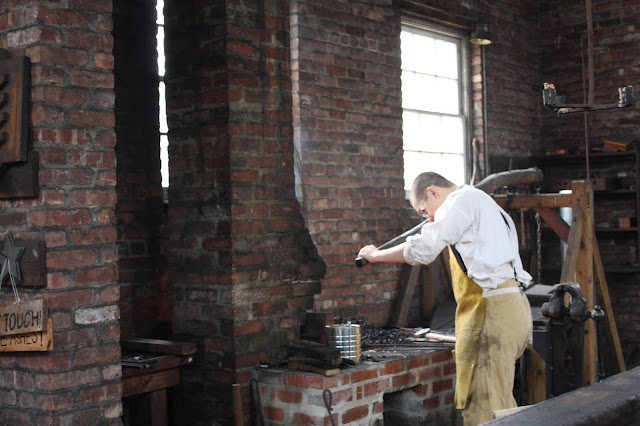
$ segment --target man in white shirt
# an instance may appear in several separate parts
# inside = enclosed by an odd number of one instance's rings
[[[515,361],[522,355],[531,336],[532,323],[529,304],[519,285],[528,286],[532,278],[523,268],[518,249],[518,239],[515,225],[510,217],[489,195],[471,186],[458,187],[438,174],[428,172],[420,174],[414,181],[410,197],[411,205],[420,215],[429,220],[422,228],[420,234],[408,237],[404,243],[385,250],[367,244],[358,254],[370,262],[405,262],[411,264],[430,264],[447,245],[452,255],[451,266],[452,280],[457,307],[456,314],[456,378],[455,401],[456,408],[463,409],[464,426],[479,424],[491,420],[491,411],[516,407],[512,392],[515,366]]]

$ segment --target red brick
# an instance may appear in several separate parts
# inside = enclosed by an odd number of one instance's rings
[[[272,421],[282,422],[284,419],[284,412],[285,411],[280,408],[270,406],[266,406],[263,410],[265,418]]]
[[[112,2],[105,2],[101,0],[69,0],[69,7],[72,9],[111,13],[113,11],[113,7]]]
[[[98,206],[115,205],[116,199],[116,194],[114,190],[97,190],[78,190],[73,192],[72,197],[74,205]]]
[[[387,375],[396,374],[401,372],[405,370],[404,365],[404,360],[398,360],[396,361],[392,361],[386,362],[383,366],[381,370],[381,374],[383,375]]]
[[[431,358],[427,356],[420,356],[418,357],[412,358],[408,360],[407,361],[407,369],[413,369],[425,366],[430,364],[431,362]]]
[[[89,104],[89,91],[85,89],[54,87],[37,87],[32,90],[32,102],[41,102],[56,103],[68,105],[81,105],[85,106]]]
[[[73,407],[73,396],[71,392],[65,393],[58,393],[50,395],[22,392],[19,397],[18,405],[23,408],[29,408],[48,411],[64,410]]]
[[[263,332],[265,329],[263,321],[259,320],[254,320],[252,321],[248,321],[244,322],[239,326],[235,326],[233,330],[233,335],[237,337],[238,336],[242,336],[259,333]]]
[[[33,63],[43,63],[61,65],[68,65],[80,67],[86,65],[88,57],[86,51],[58,47],[44,46],[34,46],[26,48],[26,53],[30,58]]]
[[[0,224],[3,228],[8,229],[15,227],[20,227],[26,225],[27,221],[27,214],[23,212],[12,213],[6,212],[8,213],[0,213]]]
[[[300,404],[303,396],[302,392],[283,389],[273,389],[272,394],[272,398],[277,401],[282,401],[280,402],[287,403]]]
[[[432,354],[432,362],[435,363],[451,360],[453,356],[452,355],[451,350],[445,349],[447,350],[438,351]]]
[[[4,381],[3,385],[8,386],[14,389],[32,389],[35,382],[35,378],[33,373],[29,372],[21,371],[9,370],[5,372],[4,377]]]
[[[101,386],[87,389],[83,389],[79,391],[78,396],[78,403],[85,405],[105,401],[118,398],[121,396],[121,384],[111,384],[109,385]]]
[[[93,408],[91,409],[73,412],[72,416],[72,420],[73,424],[84,424],[82,425],[96,424],[100,423],[101,417],[100,408]]]
[[[94,265],[96,262],[96,256],[93,250],[71,250],[67,251],[47,253],[47,267],[52,269],[65,268],[74,268]]]
[[[76,285],[92,284],[107,283],[117,281],[118,277],[118,271],[115,266],[108,266],[101,268],[83,269],[76,272],[75,277]]]
[[[60,24],[74,26],[85,28],[88,23],[88,19],[85,14],[64,9],[52,8],[45,6],[37,6],[28,10],[24,13],[28,16],[30,15],[39,20],[51,24]]]
[[[66,308],[93,304],[95,297],[94,291],[89,289],[81,290],[67,291],[58,293],[52,293],[45,295],[45,299],[47,302],[48,309]]]
[[[74,126],[83,126],[103,128],[112,128],[115,124],[115,115],[110,112],[103,112],[80,110],[73,110],[70,114],[70,124]]]
[[[383,379],[379,380],[373,382],[364,384],[364,396],[366,397],[374,395],[381,393],[385,393],[386,390],[390,388],[390,383],[388,378]]]
[[[75,86],[83,87],[102,88],[114,88],[114,78],[112,72],[106,73],[91,72],[80,70],[69,70],[70,85]]]
[[[292,426],[327,426],[332,423],[330,423],[329,417],[323,418],[314,417],[302,412],[296,412],[292,414],[291,423]]]
[[[120,356],[120,346],[117,344],[103,345],[96,347],[81,348],[76,350],[74,360],[74,364],[77,366],[82,366],[99,363],[107,361],[118,360]]]
[[[391,377],[392,383],[393,388],[403,388],[413,384],[416,382],[416,377],[413,373],[409,372],[407,373],[394,375]]]
[[[289,374],[288,378],[288,382],[289,386],[296,387],[311,389],[324,389],[335,386],[338,384],[336,376],[326,378],[315,375],[305,374]]]
[[[43,374],[36,374],[35,378],[36,388],[47,391],[51,391],[70,388],[75,388],[80,386],[99,382],[101,379],[101,373],[99,368],[91,368],[84,370],[79,370],[79,369],[68,372]]]
[[[435,396],[424,400],[423,403],[424,408],[429,409],[427,410],[432,410],[436,408],[440,407],[440,400],[439,396]]]
[[[67,31],[67,37],[69,45],[73,47],[85,47],[105,51],[110,51],[113,46],[113,37],[109,34],[101,33],[97,33],[89,31],[77,30],[71,29]]]
[[[18,365],[25,369],[36,370],[51,371],[59,369],[64,369],[70,367],[70,358],[68,353],[31,352],[22,354],[18,359]]]
[[[418,379],[421,382],[432,381],[436,378],[439,378],[443,376],[442,371],[442,366],[438,365],[439,366],[428,367],[430,368],[423,369],[419,372]]]
[[[442,391],[449,390],[453,389],[453,380],[451,379],[445,379],[447,380],[435,381],[433,384],[433,390],[434,394]]]
[[[354,371],[351,375],[352,383],[356,383],[372,379],[378,377],[378,373],[377,369],[362,369],[364,370],[360,370]]]
[[[364,406],[355,407],[351,409],[345,411],[345,412],[342,416],[342,423],[345,424],[356,421],[361,419],[366,418],[369,413],[369,409],[367,405],[362,405]]]
[[[117,232],[116,228],[110,227],[108,228],[95,228],[83,230],[74,230],[72,233],[72,242],[76,245],[90,245],[110,243],[115,243],[117,236]]]

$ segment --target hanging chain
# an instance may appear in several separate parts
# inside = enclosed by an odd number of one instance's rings
[[[536,212],[535,218],[536,222],[536,247],[537,269],[537,280],[540,284],[542,281],[541,277],[542,273],[541,268],[542,270],[541,262],[542,264],[541,235],[541,219],[540,214]],[[540,192],[540,187],[536,188],[536,192],[539,196]]]

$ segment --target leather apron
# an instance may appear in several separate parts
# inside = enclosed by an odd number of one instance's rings
[[[454,254],[450,247],[451,258],[450,265],[454,297],[457,303],[455,318],[455,334],[456,338],[455,349],[456,379],[454,402],[456,409],[463,409],[467,407],[469,389],[479,352],[479,340],[484,321],[487,303],[487,299],[483,297],[483,289],[467,276],[458,263],[454,259]]]

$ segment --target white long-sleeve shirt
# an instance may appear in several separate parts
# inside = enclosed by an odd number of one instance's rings
[[[408,237],[403,253],[406,261],[410,264],[430,264],[447,245],[455,245],[467,269],[468,276],[484,289],[494,289],[500,284],[512,278],[527,286],[531,283],[533,277],[523,269],[518,249],[518,239],[515,225],[509,215],[486,193],[472,186],[464,185],[450,194],[436,212],[433,221],[424,225],[420,234]]]

